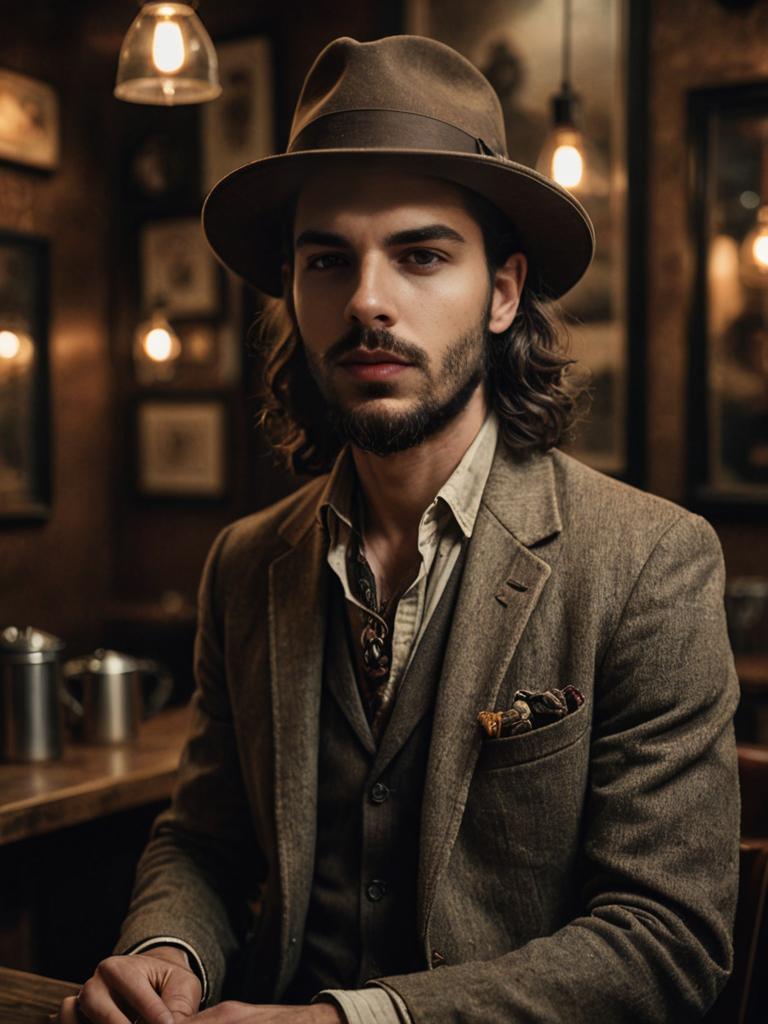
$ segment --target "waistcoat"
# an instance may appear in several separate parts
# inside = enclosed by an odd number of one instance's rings
[[[363,709],[350,650],[351,638],[341,584],[336,577],[332,580],[324,659],[318,771],[318,814],[314,877],[299,969],[285,997],[285,1002],[305,1002],[323,988],[360,988],[368,979],[426,968],[416,929],[416,893],[423,786],[429,750],[435,696],[464,562],[463,549],[400,685],[392,712],[377,749]]]

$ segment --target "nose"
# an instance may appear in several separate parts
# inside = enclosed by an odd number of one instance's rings
[[[349,324],[358,325],[368,329],[390,328],[397,320],[393,293],[384,260],[373,257],[361,260],[358,273],[354,281],[354,289],[348,300],[345,310],[345,318]]]

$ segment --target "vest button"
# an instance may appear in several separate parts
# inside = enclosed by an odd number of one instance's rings
[[[385,784],[381,782],[377,782],[371,787],[370,794],[371,802],[378,805],[382,804],[387,801],[390,795],[389,787]]]
[[[431,965],[433,969],[435,969],[446,964],[446,958],[444,954],[437,949],[433,949],[431,955]]]
[[[378,902],[383,898],[387,890],[387,885],[385,881],[378,879],[374,879],[366,886],[366,894],[368,899],[372,902]]]

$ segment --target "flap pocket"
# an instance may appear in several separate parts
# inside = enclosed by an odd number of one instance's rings
[[[481,771],[498,769],[531,761],[551,755],[578,741],[588,728],[589,720],[586,703],[570,714],[550,724],[528,732],[512,736],[485,740],[482,747],[476,769]]]

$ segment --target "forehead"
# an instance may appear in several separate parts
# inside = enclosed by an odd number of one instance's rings
[[[379,224],[386,230],[395,223],[405,227],[425,223],[442,223],[479,235],[480,229],[469,212],[461,188],[443,180],[408,173],[406,169],[356,168],[331,168],[313,176],[303,186],[298,196],[294,224],[294,238],[305,228],[352,228],[363,223],[368,226]]]

